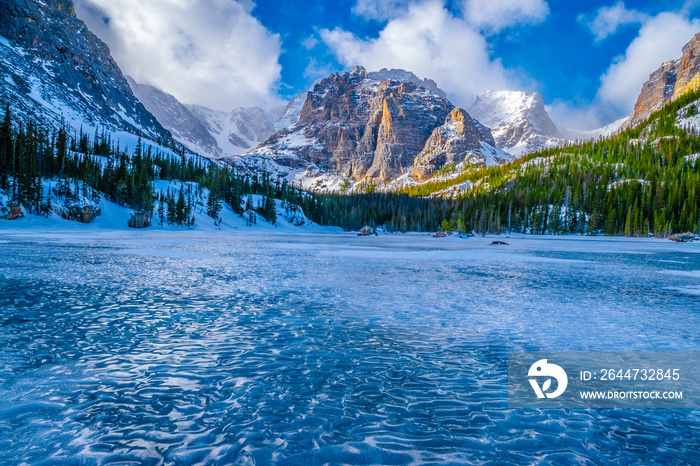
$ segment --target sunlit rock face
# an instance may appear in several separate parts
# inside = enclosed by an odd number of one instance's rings
[[[678,98],[686,92],[700,88],[700,32],[683,47],[681,58],[663,63],[660,68],[650,75],[649,79],[643,86],[639,97],[636,103],[632,118],[628,124],[631,128],[644,120],[654,112],[660,109],[666,104]]]
[[[493,145],[493,140],[488,129],[480,125],[461,109],[454,116],[456,120],[451,119],[454,107],[432,81],[420,80],[411,73],[395,70],[369,73],[362,67],[358,66],[342,74],[336,73],[320,81],[308,92],[297,124],[279,131],[254,151],[274,157],[278,162],[288,160],[298,164],[311,163],[326,171],[340,173],[356,181],[367,179],[376,182],[389,181],[411,171],[417,162],[431,166],[422,171],[426,176],[447,163],[463,158],[464,147],[480,149],[482,142]],[[461,125],[462,130],[446,134],[444,142],[434,131],[444,126],[448,120],[453,124]],[[424,152],[429,139],[435,139],[429,147],[439,148],[447,155],[434,157]],[[464,141],[455,140],[464,137]]]

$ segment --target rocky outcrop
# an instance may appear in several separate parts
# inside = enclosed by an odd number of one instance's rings
[[[358,181],[367,179],[379,183],[394,179],[410,171],[436,129],[443,126],[455,107],[441,95],[423,86],[413,74],[396,70],[371,73],[359,66],[341,75],[336,73],[318,82],[308,93],[296,125],[279,132],[244,157],[262,156],[270,158],[279,164],[303,168],[310,164],[325,172],[339,173],[348,178]],[[458,160],[465,146],[478,146],[482,142],[494,144],[488,129],[475,130],[471,125],[472,120],[462,109],[463,133],[468,140],[463,143],[455,141],[445,146],[444,155],[432,160],[426,160],[426,174],[428,165],[440,168],[440,161]],[[408,76],[407,80],[375,79],[371,76],[388,75],[397,77]]]
[[[700,89],[700,32],[682,48],[682,57],[676,60],[663,63],[661,67],[649,76],[649,80],[644,84],[635,106],[632,117],[626,127],[636,126],[665,105],[691,90]]]
[[[490,130],[473,118],[464,110],[460,108],[455,108],[446,119],[444,124],[434,129],[423,150],[416,159],[410,175],[418,181],[424,181],[430,178],[440,167],[456,165],[468,160],[478,164],[487,157],[489,152],[492,157],[498,157],[497,152],[487,146],[496,146]],[[503,159],[496,162],[502,163]]]
[[[19,205],[13,205],[4,208],[0,208],[0,219],[13,220],[24,218],[24,213]]]
[[[547,148],[562,145],[567,142],[549,116],[545,108],[543,100],[540,94],[517,91],[499,91],[489,90],[478,95],[468,111],[472,116],[491,129],[497,147],[516,156],[520,156]]]
[[[94,205],[88,205],[67,203],[62,205],[54,205],[53,209],[56,214],[67,220],[76,221],[80,223],[91,223],[96,218],[101,215],[101,209]]]
[[[132,212],[129,219],[127,223],[129,228],[140,229],[149,227],[151,224],[151,217],[148,213],[142,212]]]
[[[5,0],[0,3],[0,77],[4,84],[0,87],[0,101],[11,104],[13,113],[20,118],[32,118],[53,125],[65,123],[77,129],[82,125],[99,126],[141,134],[155,140],[172,141],[170,135],[134,96],[119,68],[111,57],[108,47],[87,28],[83,21],[76,18],[72,0]]]

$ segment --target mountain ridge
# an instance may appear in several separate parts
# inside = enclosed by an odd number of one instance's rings
[[[174,138],[194,152],[211,159],[242,154],[263,142],[277,130],[278,125],[287,126],[286,120],[294,120],[294,99],[287,105],[282,115],[259,107],[235,108],[228,112],[211,109],[205,106],[182,103],[170,94],[154,86],[138,83],[129,77],[129,83],[134,93],[144,105],[158,120],[162,125],[173,133]]]
[[[271,162],[277,165],[274,171],[288,178],[294,170],[298,176],[335,178],[334,187],[366,182],[377,185],[389,182],[408,174],[416,177],[418,181],[426,179],[447,164],[457,164],[469,161],[476,163],[497,163],[511,157],[496,148],[489,129],[470,117],[464,109],[454,114],[455,106],[434,89],[440,89],[431,81],[426,81],[431,88],[425,88],[414,74],[401,70],[369,72],[359,65],[342,74],[335,73],[316,83],[307,94],[296,125],[282,129],[255,149],[240,157],[226,159],[231,163],[246,170],[252,170],[254,165],[269,167]],[[389,79],[387,75],[406,79],[401,81]],[[298,174],[306,168],[308,176]]]
[[[75,16],[74,6],[72,0],[46,0],[40,3],[24,0],[0,3],[0,74],[5,76],[0,92],[0,101],[10,105],[13,114],[55,127],[66,124],[77,130],[84,126],[109,128],[116,131],[123,130],[165,142],[172,143],[172,137],[135,97],[120,69],[111,56],[109,48]]]

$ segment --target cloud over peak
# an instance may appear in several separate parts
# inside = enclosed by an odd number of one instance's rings
[[[487,40],[473,22],[455,15],[447,9],[441,1],[434,0],[410,4],[402,15],[388,21],[377,37],[365,39],[339,28],[321,30],[320,34],[323,41],[343,65],[349,67],[359,63],[372,71],[384,68],[401,68],[415,73],[420,77],[433,79],[447,92],[457,105],[468,106],[475,95],[487,89],[506,89],[517,88],[521,80],[505,69],[500,60],[491,57]],[[494,22],[488,22],[489,15],[482,12],[481,25],[495,26]],[[472,0],[476,4],[481,4],[481,0]]]
[[[646,20],[640,30],[638,35],[630,44],[623,55],[619,56],[601,78],[601,86],[598,92],[598,98],[604,102],[608,103],[618,110],[628,112],[632,109],[640,92],[641,86],[656,69],[664,62],[681,57],[681,48],[700,30],[700,21],[690,19],[678,13],[664,12]]]

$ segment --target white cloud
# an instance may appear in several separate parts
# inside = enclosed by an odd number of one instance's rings
[[[649,18],[648,15],[636,10],[626,8],[624,2],[620,1],[614,5],[602,7],[598,9],[593,19],[589,20],[583,15],[579,16],[579,21],[584,22],[595,36],[596,41],[600,41],[615,33],[625,25],[640,24],[644,22]]]
[[[405,15],[388,22],[377,38],[364,40],[349,32],[339,29],[319,31],[323,40],[343,65],[350,67],[359,63],[371,71],[383,68],[402,68],[413,72],[417,75],[435,80],[449,95],[455,104],[464,107],[470,105],[474,96],[480,92],[489,89],[514,89],[519,87],[515,78],[505,70],[499,59],[491,59],[485,38],[463,19],[454,16],[446,10],[440,2],[432,1],[410,7]]]
[[[487,31],[497,32],[503,29],[520,24],[535,24],[544,21],[549,13],[549,6],[545,0],[464,0],[464,14],[466,19],[473,24]]]
[[[318,38],[314,35],[310,35],[300,43],[307,50],[311,50],[315,48],[319,43],[319,42]]]
[[[352,10],[353,13],[368,19],[372,19],[380,21],[384,21],[390,19],[403,15],[407,10],[411,0],[357,0],[357,1]]]
[[[115,59],[125,73],[130,75],[138,82],[154,85],[172,94],[184,103],[195,103],[227,111],[234,107],[272,104],[276,99],[274,91],[280,78],[281,69],[278,59],[281,52],[280,38],[270,33],[251,13],[253,4],[245,0],[135,0],[76,0],[76,7],[79,15],[97,35],[109,45]]]
[[[682,48],[700,29],[700,21],[687,19],[682,13],[663,12],[653,17],[648,16],[644,19],[638,35],[630,44],[624,53],[616,58],[600,79],[600,86],[593,102],[571,101],[556,100],[547,107],[553,121],[561,128],[571,128],[587,130],[597,128],[628,115],[632,112],[643,84],[649,79],[649,75],[660,67],[663,62],[679,58],[682,53]]]
[[[601,102],[611,105],[619,111],[627,113],[631,111],[641,90],[643,83],[647,81],[650,74],[657,69],[663,62],[679,58],[681,54],[681,49],[700,29],[700,20],[690,20],[678,14],[665,12],[649,19],[641,28],[638,35],[629,46],[624,55],[618,57],[601,78],[601,85],[597,97]]]

